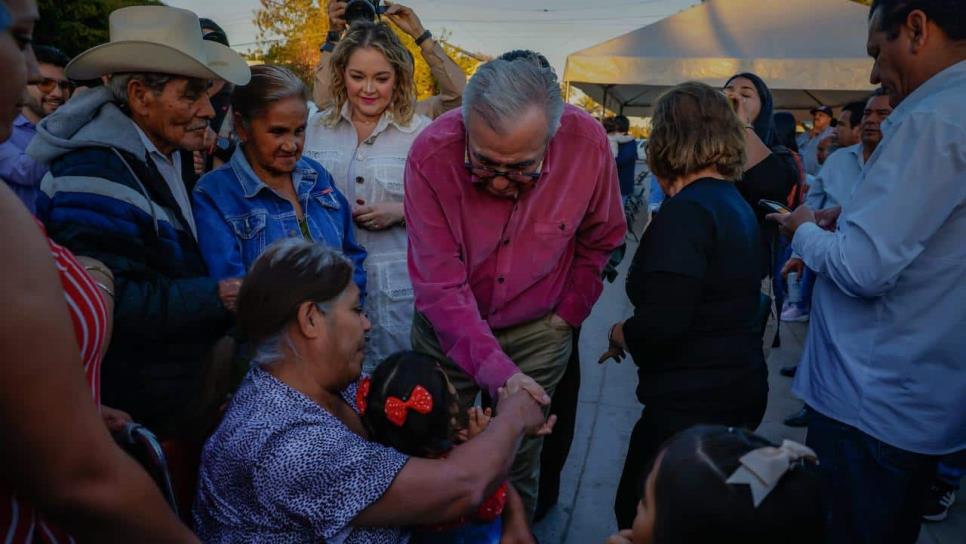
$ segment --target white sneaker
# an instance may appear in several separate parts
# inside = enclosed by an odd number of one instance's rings
[[[809,313],[802,310],[797,305],[790,305],[782,311],[780,319],[784,322],[807,322],[809,319]]]
[[[949,511],[956,499],[956,492],[952,489],[948,489],[934,484],[930,490],[930,495],[927,501],[923,515],[923,520],[936,522],[946,520]]]

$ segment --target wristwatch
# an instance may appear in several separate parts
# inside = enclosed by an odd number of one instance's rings
[[[341,33],[336,31],[331,30],[326,33],[326,40],[324,44],[320,47],[320,52],[332,52],[334,49],[337,43],[341,38]]]
[[[430,30],[427,29],[419,36],[415,39],[415,43],[418,48],[422,43],[426,40],[432,38],[432,34]]]

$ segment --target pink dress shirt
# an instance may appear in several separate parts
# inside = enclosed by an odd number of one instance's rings
[[[465,129],[459,109],[443,115],[421,133],[411,149],[405,172],[405,211],[409,242],[409,269],[414,289],[416,309],[432,323],[444,352],[481,386],[492,394],[520,369],[502,350],[492,331],[515,326],[554,312],[576,328],[586,319],[602,290],[601,272],[612,251],[621,244],[627,230],[614,162],[603,127],[589,115],[569,105],[565,108],[560,129],[550,141],[541,176],[534,187],[515,200],[495,197],[473,184],[465,167]]]

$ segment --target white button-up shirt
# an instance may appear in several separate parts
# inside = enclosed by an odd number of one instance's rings
[[[142,129],[132,121],[137,132],[150,157],[153,161],[162,177],[167,184],[180,208],[183,215],[187,221],[193,237],[197,240],[197,231],[191,205],[191,201],[184,183],[179,152],[175,150],[170,157],[163,155]]]
[[[814,175],[819,171],[821,165],[818,162],[817,153],[819,143],[826,138],[834,134],[835,129],[829,126],[817,136],[811,137],[809,132],[804,133],[798,138],[799,153],[803,161],[804,166],[807,173]]]
[[[431,122],[428,117],[416,114],[407,125],[396,122],[389,111],[385,112],[371,135],[360,143],[346,102],[336,126],[328,126],[325,121],[328,110],[321,111],[308,118],[304,155],[321,163],[331,174],[337,187],[354,208],[360,198],[367,204],[388,203],[402,203],[404,195],[404,171],[409,150],[417,136]],[[411,333],[414,298],[407,265],[407,234],[404,226],[396,225],[388,229],[377,231],[356,229],[356,239],[368,252],[366,261],[368,294],[367,307],[372,326],[367,344],[366,369],[398,350],[411,349]]]
[[[848,201],[860,177],[864,165],[863,148],[861,143],[837,150],[830,155],[815,177],[810,181],[809,190],[804,203],[813,210],[841,206]]]
[[[809,334],[792,390],[821,414],[852,426],[892,446],[921,454],[940,455],[966,449],[966,99],[966,60],[932,77],[906,98],[882,125],[883,140],[869,159],[833,234],[813,224],[802,225],[794,236],[792,247],[817,274]]]

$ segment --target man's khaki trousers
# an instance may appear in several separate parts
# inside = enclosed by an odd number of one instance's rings
[[[564,373],[572,350],[572,328],[562,329],[550,324],[551,313],[541,318],[512,327],[492,331],[504,352],[523,372],[535,380],[551,396]],[[436,359],[458,392],[460,403],[464,411],[474,405],[480,389],[473,379],[443,353],[433,327],[426,318],[417,312],[414,318],[412,337],[413,349]],[[527,437],[523,441],[518,451],[511,470],[511,483],[521,496],[528,514],[532,518],[536,506],[539,476],[539,462],[543,439]]]

